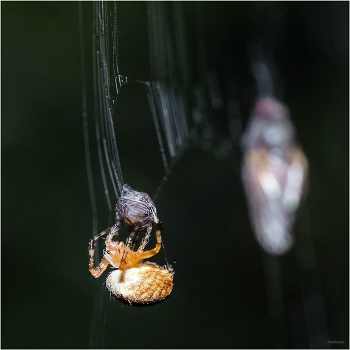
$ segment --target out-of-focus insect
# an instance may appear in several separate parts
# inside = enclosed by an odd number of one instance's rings
[[[157,254],[160,250],[162,241],[161,236],[161,224],[158,218],[155,206],[148,194],[139,192],[132,190],[127,184],[123,188],[123,192],[116,205],[116,222],[114,226],[102,232],[94,237],[89,244],[89,268],[92,275],[97,278],[105,271],[108,266],[118,269],[111,272],[108,276],[106,282],[107,289],[120,300],[134,305],[141,304],[150,304],[158,302],[164,299],[171,293],[173,286],[173,277],[174,273],[172,268],[168,266],[161,267],[154,263],[142,261]],[[95,249],[95,241],[100,237],[107,234],[102,261],[96,269],[95,265],[94,258]],[[131,233],[125,245],[123,242],[113,241],[113,237],[118,234],[119,229],[123,223],[127,224]],[[149,240],[153,227],[156,228],[157,245],[154,249],[143,251]],[[138,249],[134,251],[138,235],[143,229],[146,229],[146,233]]]
[[[302,150],[297,144],[295,138],[295,129],[290,119],[287,107],[273,98],[262,98],[257,101],[252,112],[248,126],[242,140],[242,148],[244,154],[242,168],[242,178],[249,206],[251,221],[256,238],[267,253],[278,255],[283,254],[291,248],[293,244],[292,231],[296,213],[306,189],[308,169],[308,162]]]

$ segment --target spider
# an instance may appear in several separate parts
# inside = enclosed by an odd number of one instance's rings
[[[116,221],[115,225],[95,236],[89,243],[89,268],[92,275],[97,279],[110,265],[114,268],[119,269],[109,274],[107,280],[107,287],[109,291],[115,295],[118,299],[126,301],[132,304],[148,304],[163,300],[171,293],[173,285],[173,271],[171,267],[159,267],[157,264],[148,262],[143,263],[142,261],[156,255],[160,250],[162,241],[161,236],[161,226],[157,214],[155,206],[148,194],[135,191],[128,186],[124,184],[122,195],[119,199],[116,206]],[[95,241],[106,233],[107,235],[105,242],[106,248],[104,252],[102,260],[96,269],[94,259]],[[131,233],[125,245],[123,242],[113,241],[114,234],[116,236],[123,222],[127,224]],[[143,251],[149,240],[153,226],[155,226],[157,242],[156,247],[147,251]],[[144,229],[146,229],[146,233],[137,251],[133,250],[135,246],[138,235]]]

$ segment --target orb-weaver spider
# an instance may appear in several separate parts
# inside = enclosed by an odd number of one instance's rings
[[[126,301],[132,304],[148,304],[157,302],[163,300],[171,293],[173,286],[173,271],[171,267],[159,267],[157,264],[148,262],[143,263],[142,261],[155,255],[159,252],[162,243],[161,234],[161,225],[159,221],[154,203],[147,194],[132,190],[128,185],[123,186],[123,195],[119,199],[116,208],[116,222],[114,226],[93,237],[89,244],[89,270],[94,277],[98,278],[106,269],[110,265],[117,269],[108,275],[106,284],[109,291],[122,301]],[[96,269],[94,260],[95,248],[95,241],[106,233],[107,235],[105,242],[106,248],[99,266]],[[122,223],[128,224],[131,233],[126,244],[117,241],[113,241],[113,237],[117,235]],[[147,251],[143,251],[149,240],[153,226],[155,226],[157,242],[156,247]],[[144,229],[146,229],[146,234],[136,252],[133,250],[136,241],[135,237]]]

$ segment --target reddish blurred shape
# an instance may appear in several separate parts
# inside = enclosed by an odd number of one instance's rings
[[[308,169],[308,161],[302,150],[297,144],[295,138],[295,129],[290,119],[288,108],[275,99],[269,98],[263,98],[258,100],[252,112],[248,126],[242,140],[242,146],[244,154],[242,168],[242,178],[249,206],[249,211],[252,225],[256,238],[265,251],[271,254],[280,255],[288,251],[293,246],[293,238],[292,231],[296,213],[300,205],[302,198],[306,192],[306,188]]]

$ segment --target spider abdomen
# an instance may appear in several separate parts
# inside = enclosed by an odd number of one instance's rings
[[[131,226],[140,226],[140,228],[144,227],[148,225],[152,225],[153,221],[152,215],[148,214],[149,210],[147,206],[137,203],[128,203],[127,206],[122,206],[124,207],[119,208],[119,217],[127,224]],[[121,204],[123,204],[123,201],[121,201]]]
[[[166,269],[160,267],[154,263],[146,262],[137,265],[124,271],[116,270],[110,273],[107,278],[106,283],[107,289],[120,300],[125,301],[131,304],[150,304],[158,302],[165,299],[171,292],[173,287],[173,274]]]

